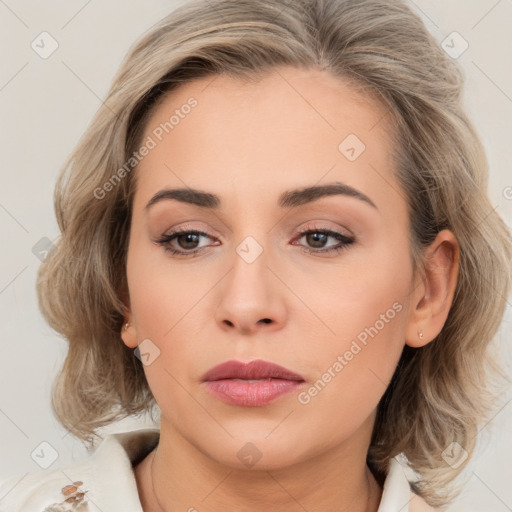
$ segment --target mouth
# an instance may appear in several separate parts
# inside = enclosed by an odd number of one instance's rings
[[[304,386],[305,380],[303,376],[279,365],[261,360],[255,360],[245,363],[240,361],[232,360],[216,366],[211,369],[202,377],[202,381],[209,393],[224,402],[233,405],[254,407],[268,404]]]

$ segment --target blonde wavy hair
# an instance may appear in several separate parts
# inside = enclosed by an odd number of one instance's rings
[[[39,270],[37,286],[40,307],[49,324],[70,342],[66,359],[52,389],[52,407],[63,427],[89,444],[99,428],[130,415],[152,412],[155,403],[140,361],[120,338],[127,294],[126,255],[136,171],[118,172],[140,146],[148,116],[166,93],[191,80],[217,74],[253,79],[279,65],[321,69],[370,91],[386,106],[396,142],[396,175],[407,199],[411,224],[411,257],[416,273],[424,270],[423,251],[443,228],[452,230],[460,244],[460,268],[454,300],[446,323],[436,339],[421,349],[405,347],[392,381],[378,407],[377,418],[367,460],[373,472],[382,483],[390,458],[402,452],[420,477],[413,489],[434,507],[448,503],[457,492],[453,480],[465,465],[453,470],[440,455],[454,440],[471,454],[474,449],[479,425],[487,418],[496,390],[491,378],[499,369],[488,348],[500,324],[510,288],[511,235],[487,197],[487,161],[480,141],[461,104],[463,74],[444,52],[418,17],[402,0],[196,0],[183,5],[148,31],[129,52],[115,78],[104,103],[63,168],[56,185],[55,210],[62,236]]]

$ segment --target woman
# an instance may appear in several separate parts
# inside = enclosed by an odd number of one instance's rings
[[[186,4],[156,26],[130,51],[104,103],[62,173],[56,189],[56,210],[62,237],[39,271],[39,302],[49,324],[69,340],[69,352],[53,393],[53,407],[63,425],[73,434],[90,443],[98,428],[126,416],[151,411],[156,404],[161,414],[159,428],[108,436],[89,459],[70,466],[3,482],[1,510],[79,510],[194,511],[242,510],[423,511],[447,505],[457,492],[452,483],[473,453],[477,431],[492,404],[489,377],[497,368],[487,349],[501,321],[510,284],[511,236],[485,195],[487,174],[484,151],[460,104],[462,75],[407,6],[399,0],[301,0],[284,4],[275,0],[220,0]]]

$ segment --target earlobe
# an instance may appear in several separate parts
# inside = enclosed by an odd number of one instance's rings
[[[412,347],[421,347],[426,345],[434,339],[441,331],[445,323],[452,305],[457,281],[459,256],[459,246],[454,234],[449,230],[442,230],[425,252],[424,261],[424,274],[421,282],[415,289],[413,295],[411,316],[406,333],[406,344]]]
[[[125,345],[130,348],[135,348],[138,346],[135,329],[133,325],[129,321],[125,321],[121,329],[121,337]]]
[[[124,319],[123,323],[121,327],[121,337],[125,345],[130,348],[136,348],[138,345],[135,329],[132,321],[132,317],[129,293],[128,290],[127,283],[125,282],[122,287],[122,289],[119,294],[123,303],[124,307]]]

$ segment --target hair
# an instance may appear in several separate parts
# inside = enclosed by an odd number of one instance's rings
[[[422,348],[405,347],[389,387],[380,401],[367,462],[382,483],[390,458],[403,453],[412,469],[421,476],[412,488],[432,506],[446,505],[457,493],[454,479],[468,462],[453,470],[440,455],[453,442],[458,442],[470,455],[474,450],[479,425],[487,418],[497,393],[491,376],[500,369],[489,349],[503,316],[510,285],[511,234],[489,201],[486,193],[488,168],[483,147],[462,106],[463,73],[443,51],[417,15],[402,0],[207,0],[196,0],[183,5],[150,29],[130,50],[113,81],[105,101],[64,166],[55,187],[55,210],[62,236],[39,269],[37,288],[40,307],[50,326],[67,338],[70,348],[52,389],[52,407],[63,427],[87,443],[101,427],[128,416],[151,412],[156,404],[144,374],[142,363],[122,341],[120,333],[127,307],[126,257],[136,173],[126,166],[138,149],[150,113],[168,92],[192,80],[220,74],[252,81],[279,66],[322,70],[371,92],[387,110],[386,120],[394,128],[396,175],[406,199],[410,218],[411,257],[415,271],[425,269],[424,251],[441,229],[451,229],[460,246],[459,272],[453,302],[446,322],[437,338]]]

